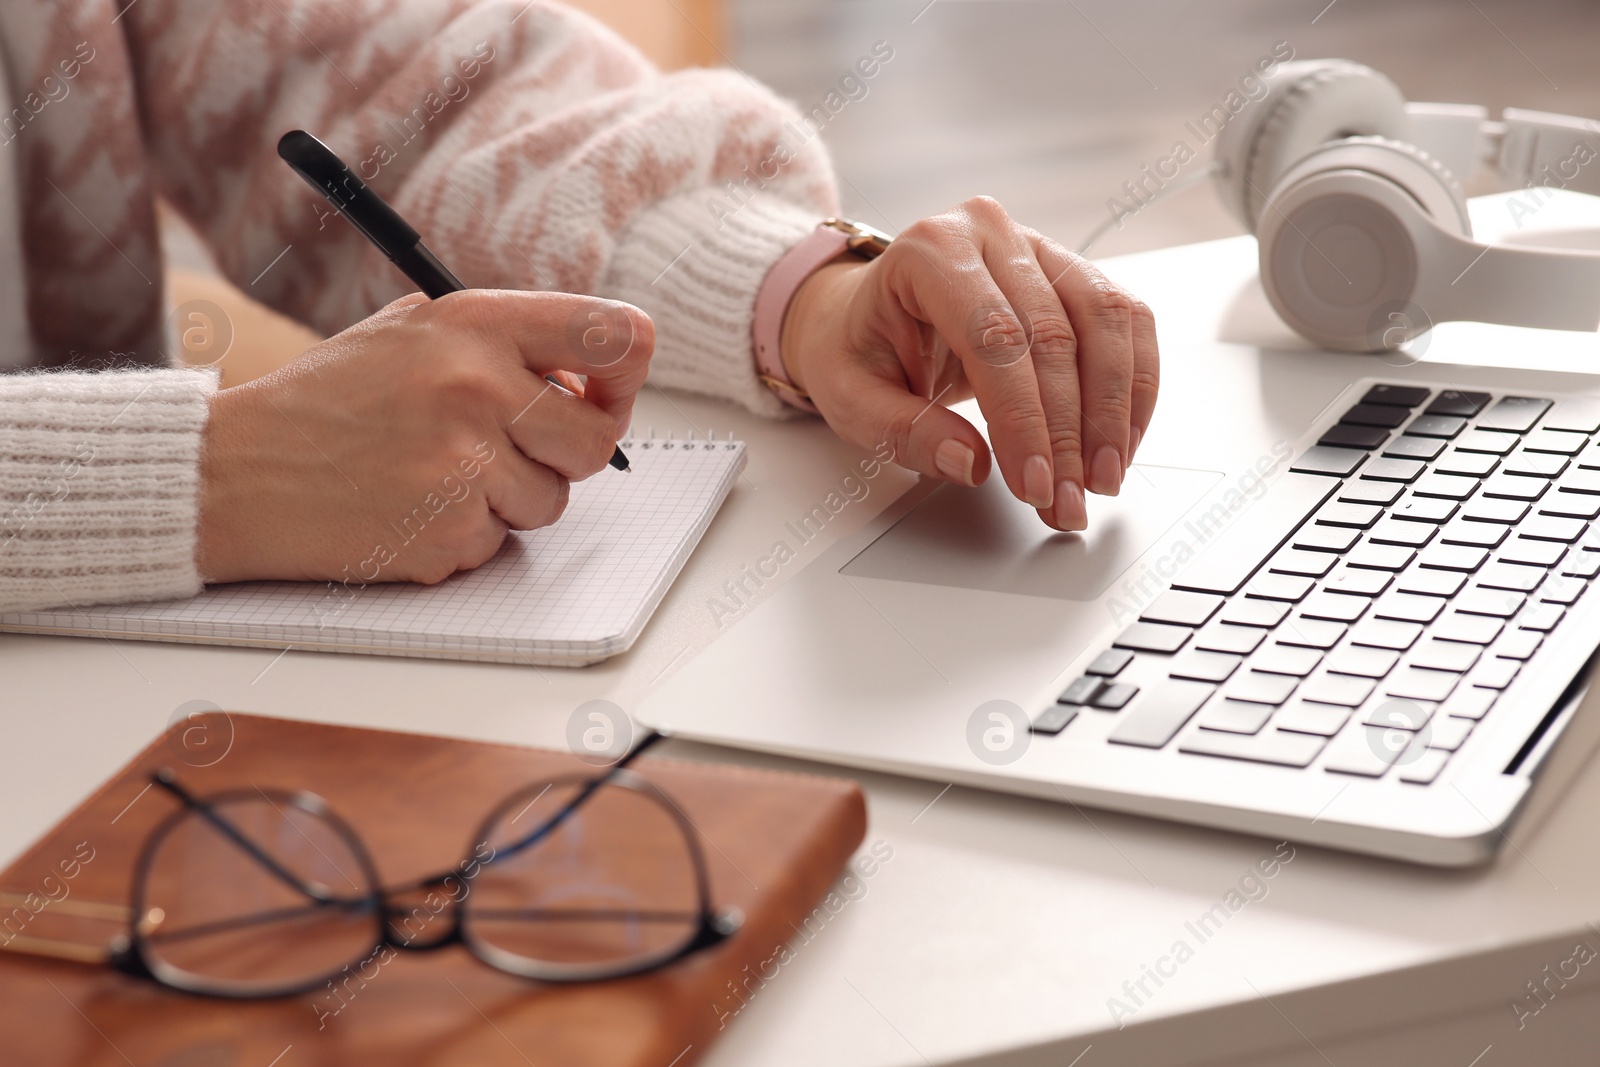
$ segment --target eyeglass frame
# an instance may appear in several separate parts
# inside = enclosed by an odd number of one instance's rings
[[[741,928],[744,916],[735,908],[713,910],[707,868],[694,826],[668,794],[627,766],[664,735],[652,731],[611,767],[596,775],[574,775],[534,782],[510,793],[489,811],[474,839],[482,841],[513,804],[538,787],[542,793],[557,786],[583,784],[574,797],[516,844],[485,859],[472,852],[452,869],[394,886],[382,887],[376,867],[359,834],[318,795],[309,791],[234,790],[197,797],[178,783],[170,767],[153,772],[150,779],[183,803],[150,831],[136,863],[128,906],[77,901],[56,910],[95,919],[117,919],[128,923],[128,930],[112,939],[103,950],[78,943],[22,935],[0,945],[0,950],[92,963],[186,994],[229,1000],[265,1000],[292,997],[324,987],[354,964],[386,949],[426,953],[459,944],[481,963],[503,973],[553,984],[574,984],[626,977],[658,970],[725,941]],[[485,868],[536,845],[606,785],[632,790],[663,807],[681,834],[691,862],[697,895],[696,930],[682,944],[626,961],[587,965],[531,960],[469,937],[463,922],[465,895],[451,900],[444,934],[420,944],[395,937],[394,919],[411,913],[393,903],[394,897],[442,885],[472,864]],[[179,824],[198,814],[269,872],[313,902],[357,907],[374,915],[376,939],[351,960],[330,971],[272,990],[229,989],[227,980],[194,975],[160,959],[147,940],[158,924],[149,922],[145,896],[158,847]],[[212,809],[231,800],[263,797],[276,806],[280,800],[326,822],[345,840],[372,889],[362,896],[346,899],[322,897],[266,854]],[[0,891],[0,904],[16,895]],[[19,940],[32,947],[12,947]]]

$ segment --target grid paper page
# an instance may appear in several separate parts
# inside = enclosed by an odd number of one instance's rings
[[[634,440],[620,442],[630,458],[631,474],[608,469],[572,487],[568,508],[555,526],[510,536],[500,553],[476,570],[457,574],[440,585],[259,582],[217,586],[189,600],[0,615],[0,630],[170,641],[316,649],[375,654],[552,665],[583,665],[620,653],[632,645],[713,518],[746,462],[744,442]]]

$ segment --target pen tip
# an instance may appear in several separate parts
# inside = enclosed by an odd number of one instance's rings
[[[623,473],[631,473],[632,470],[631,465],[623,467]]]

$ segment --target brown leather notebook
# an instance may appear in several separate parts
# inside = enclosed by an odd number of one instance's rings
[[[659,971],[600,983],[552,986],[486,967],[458,945],[431,952],[402,952],[337,998],[325,991],[270,1001],[224,1001],[184,995],[98,966],[0,952],[0,1058],[5,1064],[164,1067],[300,1067],[346,1065],[687,1067],[775,975],[776,964],[864,837],[866,805],[853,781],[643,756],[631,767],[670,796],[694,826],[708,865],[713,903],[742,909],[745,923],[729,940]],[[136,857],[153,828],[181,805],[160,789],[147,789],[152,771],[171,766],[188,789],[201,794],[254,786],[316,792],[363,838],[385,886],[452,867],[488,810],[529,783],[594,770],[566,753],[234,714],[209,724],[219,747],[231,722],[231,739],[222,758],[180,760],[182,722],[152,744],[0,875],[0,887],[34,897],[0,916],[0,940],[21,936],[91,941],[114,930],[114,924],[82,915],[84,903],[126,904]]]

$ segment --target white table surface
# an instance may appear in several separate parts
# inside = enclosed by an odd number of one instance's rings
[[[858,773],[871,805],[867,843],[887,842],[894,855],[743,1010],[704,1061],[717,1067],[798,1065],[1215,1063],[1276,1065],[1376,1063],[1592,1063],[1600,960],[1587,966],[1519,1029],[1510,1002],[1572,953],[1579,939],[1600,952],[1600,819],[1600,771],[1590,765],[1546,818],[1519,826],[1498,861],[1478,871],[1442,872],[1304,847],[1203,945],[1186,928],[1274,851],[1276,842],[912,780]],[[629,710],[650,685],[717,636],[707,598],[769,547],[783,523],[833,488],[854,455],[812,420],[769,424],[722,405],[648,389],[635,425],[737,434],[751,443],[749,469],[633,652],[592,668],[568,670],[0,634],[0,861],[8,861],[168,724],[177,709],[199,699],[232,710],[562,748],[568,717],[582,702],[603,697]],[[1255,282],[1255,243],[1239,238],[1105,261],[1106,271],[1144,297],[1157,312],[1164,359],[1163,402],[1139,460],[1201,466],[1259,453],[1279,438],[1293,439],[1346,382],[1367,375],[1472,382],[1497,364],[1563,374],[1528,374],[1528,387],[1600,389],[1600,337],[1451,324],[1436,330],[1413,367],[1401,359],[1313,353],[1276,321]],[[1181,938],[1195,950],[1117,1029],[1108,1005]],[[862,525],[910,481],[894,471],[804,551],[803,561]],[[1539,211],[1528,230],[1600,225],[1600,206],[1565,196]],[[675,741],[666,750],[682,757],[797,765],[786,761]],[[1480,234],[1510,228],[1503,201],[1474,202]]]

